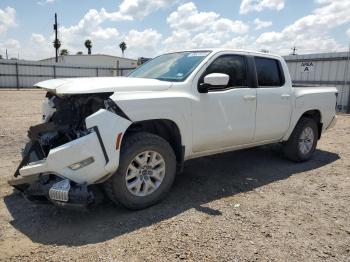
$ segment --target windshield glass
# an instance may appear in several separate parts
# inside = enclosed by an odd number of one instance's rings
[[[182,81],[186,79],[191,73],[203,60],[210,52],[208,51],[196,51],[192,52],[182,52],[166,54],[157,57],[144,64],[129,74],[129,77],[149,78],[154,79],[170,81]]]

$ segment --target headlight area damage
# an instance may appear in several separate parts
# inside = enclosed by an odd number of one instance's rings
[[[119,148],[122,137],[131,122],[127,117],[109,97],[110,93],[75,95],[60,97],[47,93],[47,100],[43,105],[43,117],[44,123],[30,127],[28,134],[30,140],[26,145],[22,153],[23,158],[14,175],[15,179],[9,181],[10,185],[21,191],[27,199],[37,202],[51,202],[61,206],[86,207],[95,202],[95,185],[102,182],[117,170],[119,162]]]

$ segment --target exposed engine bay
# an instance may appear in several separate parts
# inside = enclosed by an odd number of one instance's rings
[[[49,93],[45,96],[48,98],[48,105],[53,109],[51,112],[47,112],[43,117],[44,123],[31,127],[28,132],[28,136],[32,142],[38,142],[43,156],[46,157],[50,149],[81,137],[89,133],[85,125],[85,118],[102,108],[104,108],[109,105],[106,101],[111,94],[112,93],[105,93],[89,95],[74,95],[66,97],[59,97]]]

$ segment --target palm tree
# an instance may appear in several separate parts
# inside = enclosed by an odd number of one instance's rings
[[[127,46],[125,42],[124,41],[120,43],[119,46],[122,52],[123,57],[124,57],[124,53],[127,48]]]
[[[60,52],[61,57],[62,56],[67,55],[69,55],[69,51],[66,49],[62,49]]]
[[[88,54],[91,55],[92,41],[88,39],[89,40],[86,40],[84,44],[85,46],[88,50]]]
[[[53,41],[53,47],[58,50],[61,46],[61,43],[59,39],[55,39],[57,40]]]
[[[261,49],[260,52],[265,53],[269,53],[269,50],[265,49]]]

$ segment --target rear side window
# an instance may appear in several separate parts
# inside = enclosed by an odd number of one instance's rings
[[[226,74],[230,76],[230,81],[229,79],[228,87],[247,87],[247,82],[246,65],[244,56],[234,55],[224,55],[219,57],[211,64],[209,66],[206,71],[205,75],[213,73],[221,73]]]
[[[281,70],[279,61],[275,59],[264,58],[260,57],[255,57],[256,71],[257,69],[258,85],[261,86],[274,86],[279,87],[283,85],[284,83]]]

